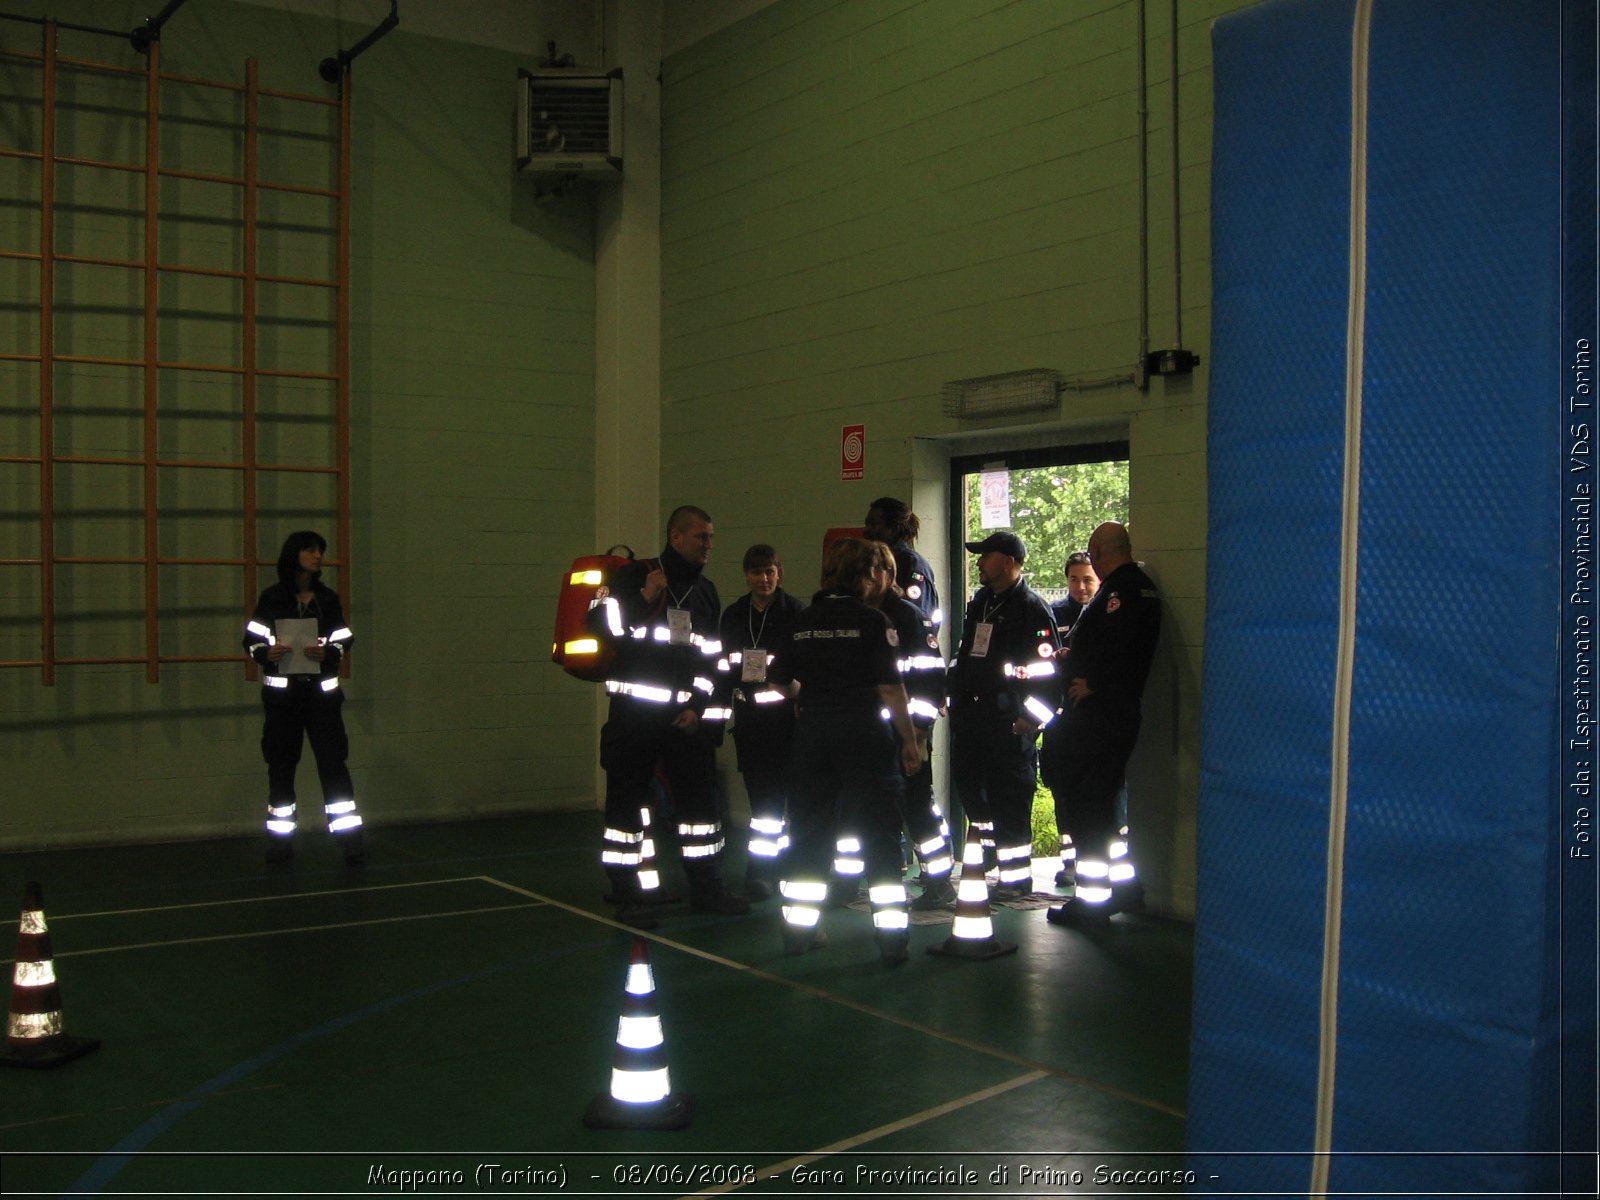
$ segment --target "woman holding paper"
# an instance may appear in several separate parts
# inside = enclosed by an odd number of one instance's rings
[[[304,741],[309,738],[323,792],[326,820],[347,862],[358,863],[365,857],[360,816],[356,809],[352,782],[347,768],[348,740],[341,716],[342,696],[337,671],[354,638],[344,619],[339,595],[319,581],[326,541],[320,534],[310,530],[292,533],[284,543],[277,562],[278,582],[263,592],[246,627],[243,646],[262,670],[264,725],[261,745],[269,776],[267,861],[282,862],[292,855],[296,806],[294,779]]]

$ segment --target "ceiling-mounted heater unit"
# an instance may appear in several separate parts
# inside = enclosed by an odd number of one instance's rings
[[[622,167],[622,69],[606,72],[553,68],[519,71],[517,117],[517,161],[520,169],[538,176],[575,176],[600,180],[619,178]]]

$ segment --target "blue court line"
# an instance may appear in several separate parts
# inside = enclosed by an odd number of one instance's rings
[[[64,1194],[98,1194],[138,1153],[210,1097],[225,1090],[272,1063],[359,1022],[444,991],[538,963],[614,945],[614,938],[577,944],[557,951],[543,951],[396,995],[338,1017],[296,1035],[241,1062],[196,1087],[141,1124],[92,1165]]]

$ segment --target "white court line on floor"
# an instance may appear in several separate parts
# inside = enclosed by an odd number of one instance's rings
[[[641,931],[612,919],[485,875],[485,881],[517,894],[536,900],[591,921],[609,926],[715,964],[816,997],[911,1031],[1074,1084],[1180,1119],[1187,1118],[1183,1110],[1094,1079],[1054,1067],[969,1038],[917,1022],[888,1011],[855,1001],[817,986],[760,969],[651,932]]]
[[[466,882],[483,882],[482,875],[405,883],[376,885],[268,895],[241,897],[210,901],[130,909],[107,910],[95,912],[60,914],[48,913],[48,922],[53,923],[68,920],[116,916],[139,915],[202,908],[318,897],[330,895],[344,895],[402,889],[416,888]]]
[[[535,900],[529,903],[488,906],[444,912],[433,912],[277,929],[250,931],[60,951],[54,951],[52,957],[57,959],[127,951],[240,940],[297,933],[308,933],[535,908],[549,906],[547,901]],[[496,883],[483,875],[401,884],[379,885],[217,901],[143,909],[111,910],[99,913],[73,914],[78,917],[128,915],[261,902],[271,900],[285,900],[431,886],[447,883],[481,882]],[[0,966],[11,965],[15,959],[0,959]],[[46,917],[50,924],[67,918],[63,917]]]
[[[860,1133],[763,1169],[759,1174],[762,1182],[781,1178],[795,1169],[833,1154],[849,1150],[1003,1094],[1012,1090],[1050,1077],[1048,1072],[1037,1070]],[[694,1200],[740,1190],[749,1184],[734,1182],[689,1195],[683,1200]]]

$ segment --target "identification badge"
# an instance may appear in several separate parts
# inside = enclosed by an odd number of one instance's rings
[[[686,609],[669,607],[666,612],[668,623],[670,645],[679,646],[692,644],[692,617],[690,611]]]
[[[750,648],[742,651],[741,683],[760,683],[767,681],[767,667],[770,657],[770,652],[764,649]]]
[[[994,626],[991,622],[978,622],[975,627],[974,637],[971,650],[971,657],[986,657],[988,652]]]

